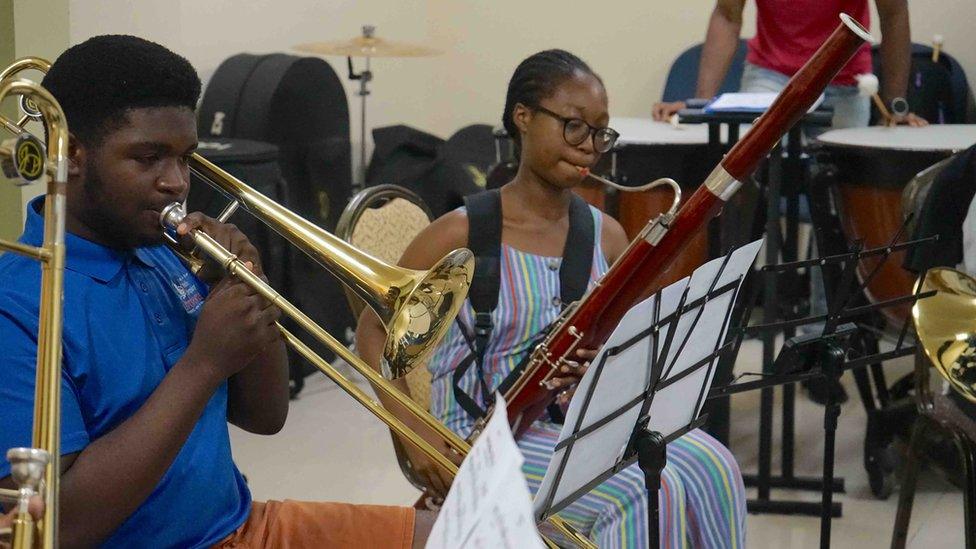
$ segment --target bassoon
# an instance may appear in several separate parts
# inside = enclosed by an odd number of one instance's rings
[[[643,298],[659,290],[665,273],[671,262],[698,232],[704,229],[778,141],[808,110],[830,82],[860,47],[873,41],[871,34],[847,14],[840,14],[840,25],[809,60],[791,79],[766,112],[758,118],[746,136],[735,145],[696,191],[676,213],[665,213],[650,221],[630,244],[624,253],[578,302],[567,308],[546,337],[532,352],[518,380],[505,394],[510,422],[516,435],[521,435],[555,398],[557,391],[548,389],[545,384],[565,364],[576,361],[575,350],[581,348],[594,349],[603,344],[627,311]],[[473,437],[481,430],[476,428]]]

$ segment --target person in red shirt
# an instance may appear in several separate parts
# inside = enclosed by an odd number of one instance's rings
[[[757,9],[756,35],[748,41],[746,58],[739,90],[745,92],[779,92],[837,27],[840,13],[846,13],[866,27],[870,27],[870,8],[868,0],[755,0]],[[874,0],[879,15],[882,40],[880,50],[884,80],[880,95],[895,123],[916,126],[927,126],[927,121],[911,112],[905,99],[910,69],[911,44],[907,0]],[[746,0],[716,0],[702,49],[695,97],[706,99],[716,96],[737,50]],[[870,98],[859,94],[856,76],[872,72],[871,45],[865,43],[825,90],[823,106],[833,109],[832,128],[863,127],[870,123]],[[811,277],[811,314],[824,314],[826,309],[822,278],[815,268]],[[654,120],[666,120],[686,106],[684,101],[656,103],[651,110]],[[803,384],[814,401],[823,402],[828,387],[817,380],[811,380]],[[842,385],[833,382],[829,387],[840,401],[847,400]],[[804,135],[813,137],[830,128],[807,128]],[[816,325],[801,327],[804,331],[817,330]]]
[[[780,91],[789,79],[811,56],[837,26],[839,13],[847,13],[866,27],[870,25],[869,0],[755,0],[757,8],[757,35],[748,41],[748,51],[741,84],[741,91]],[[875,0],[880,19],[880,30],[884,39],[880,48],[884,78],[881,98],[892,114],[896,123],[920,126],[928,124],[925,120],[908,111],[905,95],[910,67],[910,36],[907,0]],[[716,95],[725,77],[737,47],[742,24],[742,15],[746,0],[717,0],[710,20],[702,50],[695,97],[710,98]],[[833,128],[867,126],[870,115],[869,98],[858,95],[856,75],[872,72],[870,44],[865,44],[837,76],[825,92],[825,106],[834,108]],[[664,120],[685,107],[683,101],[656,103],[651,111],[655,120]]]

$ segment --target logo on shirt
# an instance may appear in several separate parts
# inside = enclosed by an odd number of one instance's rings
[[[183,273],[173,278],[173,286],[183,306],[187,313],[194,313],[202,304],[204,300],[192,278],[191,273]]]

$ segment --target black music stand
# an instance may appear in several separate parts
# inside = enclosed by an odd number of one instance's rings
[[[651,547],[659,547],[659,501],[660,475],[666,463],[666,445],[705,422],[699,414],[712,381],[718,357],[732,346],[723,345],[733,306],[745,275],[757,255],[760,240],[702,266],[690,277],[669,286],[631,309],[625,316],[581,380],[545,477],[536,495],[535,506],[536,517],[540,522],[564,508],[604,481],[636,461],[643,471],[648,492],[648,533]]]
[[[825,322],[822,333],[797,336],[786,340],[772,367],[772,373],[752,374],[764,376],[762,380],[713,388],[708,398],[722,398],[739,393],[754,390],[770,391],[775,386],[784,386],[819,376],[826,381],[838,381],[845,371],[878,365],[882,362],[915,353],[914,342],[905,344],[909,321],[903,325],[894,350],[852,357],[857,338],[863,334],[864,327],[853,321],[887,307],[912,303],[935,292],[921,293],[919,288],[913,293],[870,305],[852,306],[855,298],[863,293],[875,273],[868,274],[863,283],[858,283],[856,273],[859,262],[866,257],[882,257],[874,272],[894,253],[934,241],[935,237],[894,244],[902,232],[898,232],[889,246],[864,251],[860,243],[855,243],[849,253],[776,265],[765,265],[762,270],[771,275],[816,266],[824,268],[840,267],[839,281],[830,300],[827,314],[795,320],[748,326],[748,313],[743,327],[733,337],[731,353],[734,357],[745,335],[790,330],[802,324]],[[834,479],[834,448],[840,405],[835,399],[832,391],[827,391],[824,414],[824,429],[825,439],[822,480],[819,484],[821,503],[765,500],[766,504],[775,504],[777,512],[789,514],[819,514],[821,520],[820,547],[829,548],[832,518],[841,516],[842,505],[833,501],[833,492],[843,490],[843,484]],[[771,483],[771,471],[761,460],[758,485],[768,487]]]

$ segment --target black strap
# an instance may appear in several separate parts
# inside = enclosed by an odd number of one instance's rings
[[[453,376],[453,390],[457,403],[476,420],[488,413],[460,388],[459,383],[472,363],[476,365],[483,402],[488,403],[490,392],[483,372],[483,360],[493,328],[492,314],[498,303],[500,284],[500,265],[502,222],[502,209],[500,193],[497,189],[465,197],[469,227],[468,246],[475,255],[475,272],[468,296],[475,313],[474,333],[470,335],[459,319],[458,324],[472,352],[455,370]],[[582,297],[588,286],[593,260],[595,232],[593,218],[588,205],[582,198],[573,193],[569,213],[569,229],[560,268],[560,306],[564,307]],[[518,380],[528,363],[527,357],[499,385],[498,390],[504,393]]]
[[[465,197],[469,227],[468,236],[468,245],[475,257],[475,272],[468,296],[476,315],[474,336],[476,345],[483,339],[482,345],[486,345],[492,329],[491,314],[497,306],[500,283],[500,267],[502,220],[502,209],[500,193],[497,189]]]
[[[595,230],[592,215],[586,202],[574,193],[570,207],[570,227],[563,253],[563,258],[560,270],[560,301],[563,308],[582,297],[588,286],[593,261]],[[505,393],[519,380],[528,365],[527,358],[513,369],[498,387],[499,392]],[[555,411],[550,406],[550,414],[556,416]],[[548,333],[548,326],[542,333]]]
[[[472,351],[453,372],[453,391],[457,402],[472,418],[479,419],[487,414],[487,410],[483,408],[460,387],[460,381],[473,363],[476,367],[483,402],[489,403],[489,393],[483,370],[483,360],[493,327],[491,315],[497,305],[500,285],[500,262],[502,225],[500,193],[497,189],[464,197],[468,220],[468,246],[475,255],[475,270],[472,283],[468,293],[468,298],[475,312],[473,335],[468,332],[458,317],[458,325]]]
[[[582,298],[588,286],[593,263],[594,243],[595,236],[593,216],[587,203],[576,194],[572,194],[569,215],[569,230],[563,253],[563,259],[560,270],[560,284],[561,302],[563,307]]]

